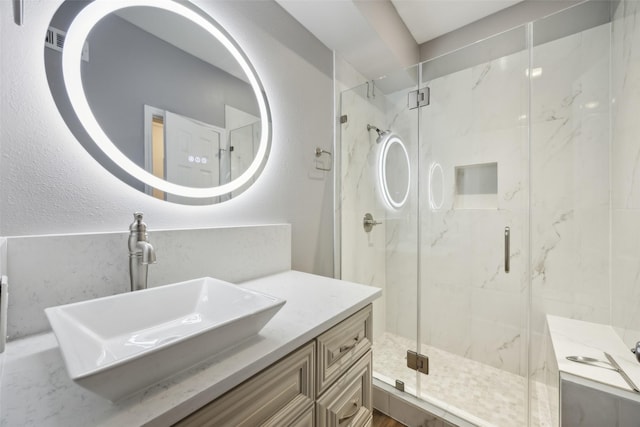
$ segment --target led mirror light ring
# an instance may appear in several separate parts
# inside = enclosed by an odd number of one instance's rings
[[[390,208],[398,209],[402,207],[406,202],[408,198],[410,190],[411,175],[410,168],[410,160],[407,150],[402,141],[398,136],[392,133],[386,136],[383,140],[379,160],[378,170],[379,184],[385,202]],[[398,144],[403,153],[407,168],[407,180],[405,193],[400,201],[395,201],[391,195],[389,190],[386,170],[387,156],[390,149],[394,144]]]
[[[266,159],[270,138],[270,115],[266,99],[261,85],[251,65],[239,49],[222,30],[200,14],[171,0],[128,0],[124,1],[108,0],[96,0],[84,8],[75,18],[67,31],[62,61],[64,82],[71,104],[82,125],[99,148],[126,172],[143,183],[165,192],[191,198],[210,198],[227,194],[245,185],[260,169]],[[234,180],[220,186],[208,188],[190,187],[171,183],[155,176],[133,162],[117,148],[103,130],[92,112],[85,94],[81,76],[81,56],[84,43],[93,27],[105,16],[120,9],[134,6],[143,6],[159,8],[178,14],[204,29],[224,45],[240,65],[247,77],[257,100],[261,119],[261,139],[255,158],[246,171]]]
[[[437,210],[441,209],[444,202],[444,173],[442,167],[439,163],[436,162],[431,164],[429,172],[429,204],[432,210]],[[441,184],[440,195],[440,200],[438,204],[436,201],[434,195],[433,183],[436,176],[436,172]]]

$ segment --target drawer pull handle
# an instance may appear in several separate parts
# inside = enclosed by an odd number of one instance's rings
[[[357,401],[353,400],[352,403],[353,407],[352,411],[347,414],[346,414],[339,418],[338,423],[340,423],[353,417],[357,414],[360,408]]]
[[[355,348],[359,341],[359,337],[355,337],[353,340],[353,343],[349,345],[340,346],[339,351],[339,353],[342,353],[347,352]]]

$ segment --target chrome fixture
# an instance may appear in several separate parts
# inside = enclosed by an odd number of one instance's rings
[[[143,217],[143,212],[134,212],[134,221],[130,226],[130,233],[128,241],[131,291],[147,289],[148,264],[156,264],[156,255],[153,246],[148,242],[147,225],[142,221]]]
[[[640,361],[640,341],[638,341],[637,343],[636,341],[635,347],[631,349],[632,353],[634,353],[639,363]]]
[[[410,110],[430,105],[430,87],[425,87],[421,89],[408,92],[408,107]]]
[[[15,24],[20,26],[23,24],[24,20],[24,0],[13,0],[14,18],[14,20]]]
[[[571,361],[588,365],[601,368],[615,371],[619,373],[632,390],[636,392],[640,392],[640,390],[622,368],[610,354],[604,351],[604,354],[608,361],[606,361],[594,358],[581,356],[567,356],[566,358]]]
[[[636,392],[640,392],[640,390],[636,385],[617,362],[610,354],[605,352],[604,354],[613,367],[622,377],[627,383],[632,390]]]
[[[510,271],[510,237],[511,233],[510,228],[509,226],[506,226],[504,232],[504,267],[505,273],[509,273]]]
[[[374,130],[378,133],[378,138],[376,139],[376,143],[380,143],[384,140],[387,135],[391,134],[391,130],[386,130],[384,131],[373,125],[369,124],[367,124],[367,130],[369,131]]]
[[[615,367],[611,363],[607,361],[602,360],[590,357],[580,356],[567,356],[566,359],[573,362],[579,363],[610,370],[616,371]]]
[[[366,213],[363,218],[363,227],[365,231],[365,232],[369,233],[373,228],[373,226],[382,224],[382,222],[380,221],[376,221],[372,215],[371,213]]]
[[[407,362],[407,367],[414,370],[427,375],[429,374],[429,360],[428,356],[421,354],[411,350],[407,350],[407,354],[406,358]]]
[[[316,147],[315,152],[315,157],[319,159],[323,154],[327,155],[329,159],[329,167],[324,167],[321,165],[316,164],[315,168],[322,171],[331,171],[332,167],[332,153],[323,149],[319,148],[321,147]]]

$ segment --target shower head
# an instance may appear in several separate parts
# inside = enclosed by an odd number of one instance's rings
[[[367,130],[369,131],[374,130],[378,133],[378,138],[376,139],[376,143],[380,143],[384,138],[385,137],[391,133],[391,132],[392,131],[388,130],[383,131],[377,127],[370,124],[367,124]]]

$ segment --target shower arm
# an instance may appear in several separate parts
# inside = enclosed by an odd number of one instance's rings
[[[369,124],[367,124],[367,131],[375,130],[376,131],[378,136],[376,140],[376,143],[382,143],[380,142],[384,140],[384,137],[391,134],[391,130],[384,130],[384,131],[377,127],[373,125]]]

